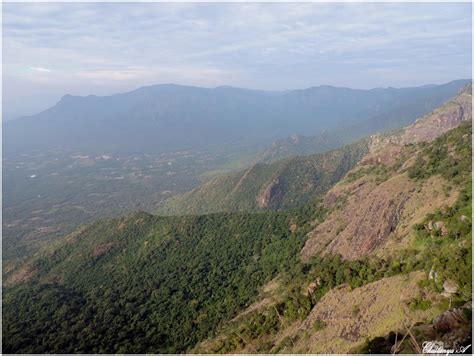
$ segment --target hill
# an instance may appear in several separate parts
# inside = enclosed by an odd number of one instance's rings
[[[69,150],[80,150],[90,153],[104,152],[108,154],[121,153],[166,152],[183,149],[208,147],[213,145],[244,144],[251,145],[260,144],[295,133],[317,133],[321,130],[352,126],[362,128],[367,120],[378,127],[394,125],[398,127],[435,108],[453,96],[467,81],[459,80],[442,85],[397,89],[358,90],[325,86],[282,92],[267,92],[227,87],[207,88],[191,87],[168,84],[145,87],[126,93],[103,97],[93,96],[82,97],[66,95],[55,106],[36,115],[6,122],[4,126],[4,153],[9,154],[34,150],[49,150],[60,147]]]
[[[256,163],[249,168],[212,179],[201,186],[188,193],[174,197],[167,201],[157,210],[158,214],[174,215],[199,214],[226,211],[243,211],[269,209],[275,210],[292,208],[303,205],[321,196],[347,173],[368,151],[368,140],[360,140],[360,141],[326,153],[302,157],[292,157],[268,164],[264,163]]]
[[[304,218],[304,214],[300,213],[242,214],[221,214],[192,217],[157,217],[144,213],[135,213],[121,218],[99,221],[53,244],[16,270],[8,272],[4,281],[3,352],[119,353],[164,353],[183,352],[204,337],[209,336],[216,326],[247,305],[258,292],[258,288],[293,263],[302,246],[304,230],[292,231],[289,226]],[[313,217],[319,214],[316,210],[312,211]]]
[[[370,352],[394,344],[392,335],[408,335],[411,325],[418,324],[416,339],[422,340],[433,329],[437,340],[459,342],[469,332],[470,319],[472,251],[471,242],[471,117],[465,107],[460,115],[451,115],[456,105],[450,104],[396,134],[373,137],[367,155],[322,199],[291,211],[251,213],[223,213],[198,216],[159,217],[144,213],[137,213],[114,219],[101,220],[70,235],[45,248],[26,263],[4,272],[3,315],[3,352],[119,352],[349,352],[354,349]],[[471,96],[466,90],[456,100],[463,108]],[[414,351],[402,336],[397,346],[406,351]],[[457,315],[456,324],[446,321],[447,315]],[[427,127],[431,134],[418,139]],[[432,329],[419,328],[424,323]]]

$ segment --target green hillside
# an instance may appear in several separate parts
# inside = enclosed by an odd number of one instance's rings
[[[300,263],[299,254],[307,238],[307,233],[322,221],[328,213],[317,201],[297,209],[281,212],[239,213],[224,213],[196,216],[160,217],[145,213],[137,213],[114,219],[99,221],[72,234],[41,251],[28,263],[6,273],[4,280],[3,307],[3,351],[9,353],[83,352],[90,353],[166,353],[190,351],[200,342],[224,331],[219,342],[199,350],[228,352],[256,345],[259,351],[299,350],[291,345],[306,344],[301,336],[275,343],[270,336],[278,334],[292,323],[306,319],[317,302],[346,282],[356,289],[379,280],[417,271],[429,271],[435,262],[438,276],[455,280],[461,292],[452,301],[459,305],[469,300],[471,255],[470,237],[471,223],[461,216],[470,216],[471,189],[466,188],[449,211],[435,211],[426,220],[443,220],[451,234],[434,239],[421,223],[413,227],[419,235],[416,249],[403,249],[383,258],[371,256],[352,261],[343,261],[337,256],[316,257]],[[433,175],[447,175],[454,178],[452,188],[469,186],[470,158],[467,153],[471,141],[465,139],[471,131],[471,124],[465,124],[432,142],[407,146],[421,164],[417,170],[409,169],[410,178],[421,185]],[[279,279],[281,302],[274,307],[251,313],[235,326],[228,327],[226,323],[259,298],[265,285],[275,278]],[[316,293],[305,293],[307,283],[319,276],[319,288]],[[430,304],[422,299],[413,299],[413,311]],[[436,280],[430,290],[439,291],[441,280]],[[322,322],[311,328],[315,332],[325,328]],[[448,304],[443,304],[436,310],[446,310]]]
[[[69,236],[43,252],[19,270],[6,277],[3,305],[3,352],[47,352],[68,353],[77,352],[100,353],[104,352],[165,353],[182,352],[207,336],[222,322],[252,301],[260,286],[296,262],[296,257],[304,242],[304,222],[322,215],[322,211],[314,207],[286,213],[238,214],[220,214],[192,217],[156,217],[146,213],[138,213],[116,219],[100,221]]]
[[[368,140],[364,139],[350,145],[322,154],[300,157],[291,157],[268,164],[260,163],[254,165],[248,169],[218,177],[212,180],[188,193],[169,199],[157,212],[158,214],[169,215],[179,215],[213,213],[224,211],[231,212],[270,209],[275,210],[293,208],[303,205],[323,195],[326,191],[343,177],[368,151]]]

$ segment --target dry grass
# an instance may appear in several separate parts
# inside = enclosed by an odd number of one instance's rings
[[[417,283],[425,275],[421,272],[414,272],[408,275],[401,275],[384,279],[353,290],[347,286],[330,291],[315,307],[304,322],[303,330],[308,333],[308,337],[299,340],[293,351],[312,353],[343,353],[348,352],[354,347],[361,344],[365,339],[386,334],[392,330],[396,330],[406,324],[430,319],[437,312],[432,309],[424,311],[409,312],[406,307],[406,302],[417,295],[419,291]],[[317,331],[312,329],[316,319],[322,320],[327,326],[321,330]],[[356,305],[357,313],[353,313]]]

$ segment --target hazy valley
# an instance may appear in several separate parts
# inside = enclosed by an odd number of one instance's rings
[[[283,208],[299,206],[322,194],[354,165],[364,152],[363,141],[341,151],[334,151],[321,159],[313,157],[276,161],[295,155],[306,155],[334,150],[380,130],[398,128],[435,108],[456,94],[467,81],[459,80],[442,85],[400,89],[356,90],[326,86],[283,92],[267,92],[225,87],[212,89],[171,85],[161,85],[146,87],[127,93],[104,97],[64,97],[53,107],[35,116],[8,121],[4,124],[3,177],[5,185],[3,210],[4,256],[6,260],[34,253],[42,243],[69,232],[80,225],[101,217],[111,217],[121,213],[139,210],[166,213],[195,213],[266,208]],[[271,189],[271,181],[279,178],[284,194],[270,204],[265,202],[265,189]],[[252,173],[230,196],[222,197],[234,189],[241,173],[209,180],[224,173],[245,168]],[[166,201],[178,194],[196,189],[187,196],[197,196],[192,203],[185,197]],[[199,195],[206,186],[212,186],[212,192],[203,192],[204,202]],[[332,163],[334,172],[326,175],[326,170]],[[257,204],[254,195],[259,195],[262,201]],[[252,174],[257,177],[258,183],[251,179]],[[196,187],[208,181],[202,189]]]

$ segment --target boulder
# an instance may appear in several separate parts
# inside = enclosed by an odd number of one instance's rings
[[[446,227],[444,222],[443,221],[439,221],[435,223],[434,226],[436,230],[441,232],[441,236],[445,236],[448,235],[449,231]]]
[[[455,330],[465,321],[465,317],[460,309],[452,309],[454,310],[449,310],[445,312],[438,317],[433,321],[433,327],[435,331],[444,333],[450,331]]]
[[[445,280],[443,284],[444,291],[448,294],[453,294],[457,292],[458,288],[458,284],[456,281],[450,280]]]
[[[430,220],[427,225],[427,229],[430,231],[434,230],[433,229],[433,222]]]
[[[314,282],[312,282],[308,285],[307,289],[307,293],[311,295],[312,294],[313,294],[316,289],[318,285]]]

